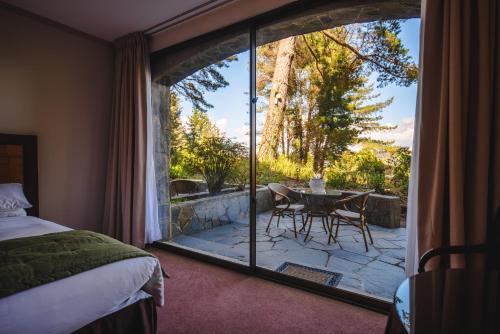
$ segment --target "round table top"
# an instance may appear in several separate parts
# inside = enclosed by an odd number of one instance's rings
[[[500,313],[500,291],[499,286],[500,276],[497,270],[477,271],[469,269],[449,269],[431,271],[416,275],[402,282],[394,295],[394,305],[399,320],[409,334],[458,333],[500,333],[500,325],[498,321]]]
[[[297,188],[299,189],[295,189],[302,194],[308,195],[319,196],[327,196],[338,197],[342,195],[342,192],[338,190],[330,189],[326,189],[325,193],[320,193],[314,192],[309,188]]]

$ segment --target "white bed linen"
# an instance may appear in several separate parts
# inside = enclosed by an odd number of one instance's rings
[[[102,266],[70,277],[23,291],[0,299],[0,333],[69,333],[94,321],[129,305],[141,299],[153,296],[158,307],[163,305],[163,280],[159,261],[152,257],[141,257],[121,261]],[[0,240],[58,232],[70,230],[71,229],[45,220],[29,217],[18,217],[0,218]]]

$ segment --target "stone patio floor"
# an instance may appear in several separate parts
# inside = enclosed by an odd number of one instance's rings
[[[276,225],[277,218],[273,220],[270,231],[266,234],[266,228],[271,212],[267,212],[257,215],[257,265],[269,269],[274,270],[286,261],[335,272],[343,273],[343,277],[337,287],[374,296],[392,301],[393,292],[405,278],[404,267],[406,240],[406,228],[391,229],[373,225],[369,226],[375,244],[369,246],[368,252],[365,251],[362,235],[359,230],[351,226],[340,226],[336,243],[328,244],[327,235],[324,231],[319,217],[314,220],[309,240],[304,242],[305,232],[301,232],[295,239],[291,219],[281,219],[279,229]],[[217,227],[190,235],[182,235],[174,238],[174,243],[199,250],[245,262],[249,262],[249,227],[248,222],[238,222]],[[299,230],[301,226],[299,217],[297,226]]]

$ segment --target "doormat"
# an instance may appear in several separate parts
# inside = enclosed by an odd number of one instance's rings
[[[297,264],[289,262],[285,262],[277,268],[276,271],[288,275],[307,280],[332,287],[336,287],[339,283],[343,275],[340,273],[319,269]]]

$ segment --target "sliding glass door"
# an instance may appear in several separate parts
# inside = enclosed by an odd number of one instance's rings
[[[170,209],[169,219],[163,223],[166,241],[170,244],[226,259],[247,264],[249,260],[249,224],[250,208],[249,185],[249,112],[248,105],[249,83],[249,33],[243,33],[230,38],[200,46],[197,50],[176,59],[177,63],[163,79],[168,81],[169,119],[169,185],[168,189]]]
[[[338,25],[332,18],[336,11],[326,11],[316,15],[305,16],[262,26],[257,31],[256,85],[259,104],[257,108],[257,173],[256,266],[325,286],[390,301],[396,288],[405,277],[404,270],[406,239],[404,208],[407,195],[416,94],[419,19],[408,20],[374,21]]]
[[[211,34],[153,54],[152,62],[154,108],[157,118],[157,167],[160,214],[165,246],[204,258],[240,265],[244,270],[318,291],[379,306],[389,301],[395,288],[403,280],[406,242],[405,217],[416,93],[419,28],[418,10],[398,7],[396,2],[386,14],[367,10],[362,6],[343,8],[327,6],[294,12],[286,17],[266,17]]]

